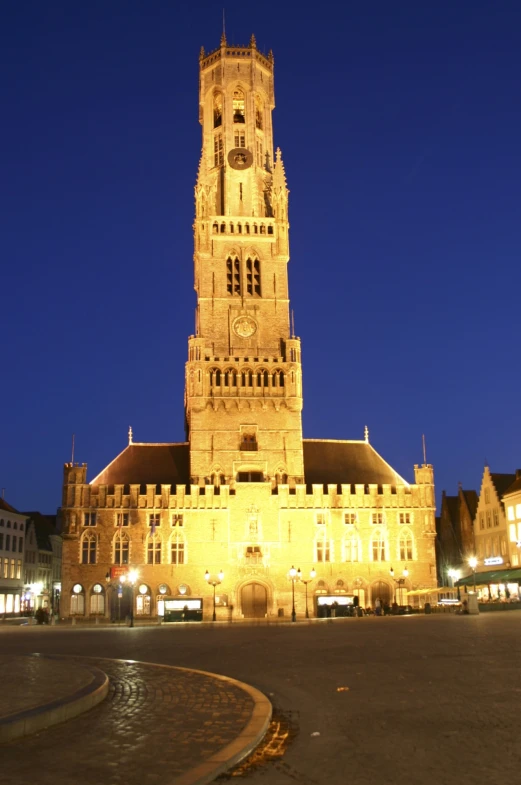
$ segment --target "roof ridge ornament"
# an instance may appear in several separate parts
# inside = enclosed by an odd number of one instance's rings
[[[128,444],[129,446],[133,444],[133,433],[132,426],[129,426],[128,433]]]
[[[249,44],[250,48],[256,48],[256,38],[254,34],[252,33]]]
[[[367,425],[365,425],[364,430],[364,437],[365,443],[369,444],[369,430]]]

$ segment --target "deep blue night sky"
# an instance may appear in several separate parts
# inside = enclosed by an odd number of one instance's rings
[[[521,465],[520,445],[521,151],[520,59],[521,9],[520,2],[384,0],[322,3],[310,14],[297,2],[244,3],[226,2],[226,30],[229,43],[247,44],[253,31],[261,51],[275,51],[275,144],[281,146],[290,190],[291,250],[290,289],[297,333],[302,338],[304,371],[304,433],[306,437],[359,439],[367,423],[372,444],[406,479],[413,480],[412,465],[422,460],[421,435],[426,434],[428,459],[435,467],[437,491],[457,492],[457,482],[478,489],[485,460],[494,471],[513,471]],[[71,433],[76,433],[75,461],[88,462],[90,479],[125,447],[130,424],[136,441],[183,441],[183,384],[188,335],[192,333],[194,304],[192,248],[193,192],[201,145],[198,117],[198,54],[219,46],[223,3],[119,0],[3,3],[0,12],[1,101],[0,154],[1,359],[0,372],[0,485],[14,507],[52,512],[60,504],[62,465],[71,458]]]

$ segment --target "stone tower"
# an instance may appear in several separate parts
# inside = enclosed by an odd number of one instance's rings
[[[195,335],[190,337],[185,382],[185,407],[187,432],[190,448],[190,475],[192,484],[228,484],[232,481],[302,483],[304,476],[301,415],[302,391],[300,340],[293,335],[290,324],[287,266],[289,259],[288,191],[280,149],[274,152],[272,126],[274,103],[274,61],[259,52],[253,35],[248,47],[229,47],[223,34],[220,48],[208,54],[200,53],[199,117],[202,128],[202,151],[195,191],[194,268],[197,299]]]

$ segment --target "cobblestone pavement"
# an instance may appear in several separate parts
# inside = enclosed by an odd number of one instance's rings
[[[2,745],[0,752],[0,782],[12,785],[70,785],[74,782],[83,785],[150,785],[169,783],[235,740],[251,718],[254,702],[250,695],[229,680],[220,680],[199,672],[145,664],[93,658],[72,658],[70,665],[88,663],[102,669],[110,677],[110,692],[105,702],[79,717],[30,737]]]

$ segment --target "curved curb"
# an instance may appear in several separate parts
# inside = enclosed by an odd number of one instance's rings
[[[229,744],[203,762],[187,772],[171,781],[171,785],[205,785],[213,781],[220,775],[232,768],[251,753],[259,744],[267,732],[272,715],[272,704],[264,694],[250,685],[232,678],[196,669],[176,668],[178,670],[199,673],[231,684],[246,692],[252,699],[254,703],[253,710],[249,721],[233,742]]]
[[[272,715],[272,704],[265,695],[252,686],[230,677],[201,670],[144,661],[118,658],[104,658],[96,657],[97,660],[106,659],[115,662],[134,663],[151,667],[162,668],[190,673],[197,673],[218,680],[226,682],[246,692],[251,698],[254,704],[250,719],[246,725],[233,741],[193,768],[172,780],[168,780],[168,785],[206,785],[214,781],[217,777],[235,766],[258,746],[267,732]]]
[[[77,666],[83,668],[91,673],[92,679],[90,683],[68,696],[33,708],[3,717],[0,721],[0,744],[28,735],[33,734],[48,727],[68,720],[91,709],[105,699],[109,689],[109,680],[105,673],[98,668],[88,665]],[[47,660],[61,660],[60,656],[48,656],[38,655]]]

